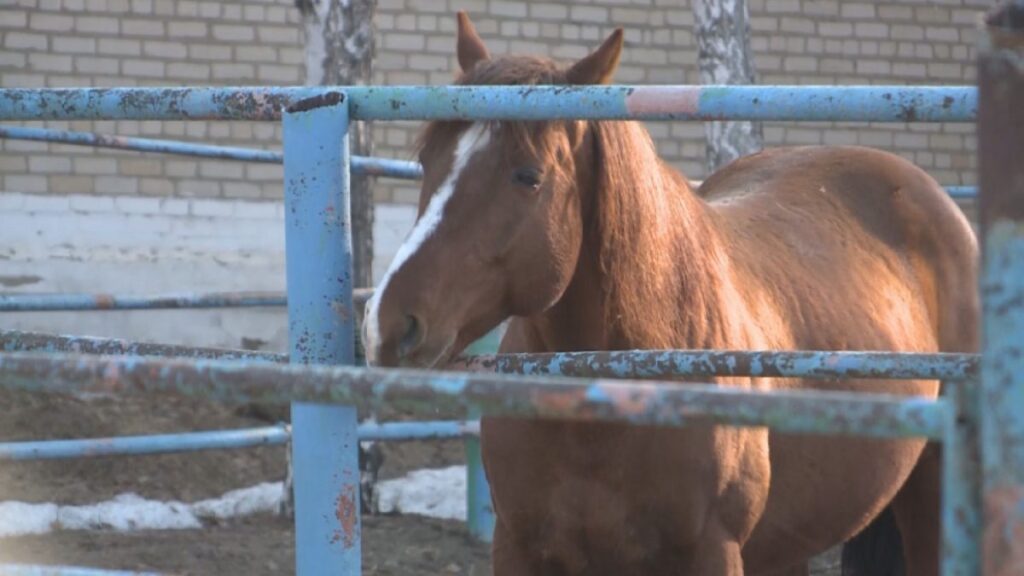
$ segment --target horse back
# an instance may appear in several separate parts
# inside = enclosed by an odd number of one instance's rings
[[[851,146],[810,146],[772,149],[736,160],[705,180],[698,191],[717,219],[740,274],[748,273],[751,285],[766,286],[778,301],[787,302],[798,313],[814,314],[826,309],[841,315],[853,307],[869,313],[890,295],[903,291],[911,302],[923,303],[935,340],[934,344],[892,341],[852,342],[844,335],[831,342],[813,342],[797,334],[792,343],[801,347],[865,348],[932,351],[976,351],[978,344],[979,303],[975,284],[978,250],[975,235],[960,209],[930,175],[899,156],[874,149]],[[809,325],[821,327],[821,318]],[[856,326],[845,326],[847,335]],[[818,310],[806,310],[816,302]]]

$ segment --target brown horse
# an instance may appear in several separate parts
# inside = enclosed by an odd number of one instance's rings
[[[639,123],[615,121],[544,121],[536,122],[432,122],[426,127],[419,156],[425,172],[417,222],[368,306],[364,330],[368,361],[381,366],[441,367],[474,340],[511,317],[502,352],[535,352],[632,349],[686,349],[974,351],[977,337],[976,240],[964,216],[931,177],[897,156],[860,147],[809,147],[777,149],[742,158],[711,176],[694,192],[684,177],[661,161],[648,134]],[[667,428],[487,417],[482,424],[483,455],[497,517],[493,549],[494,574],[658,574],[713,575],[774,574],[802,570],[808,558],[858,533],[891,503],[902,533],[908,574],[937,575],[939,559],[937,457],[919,440],[892,441],[780,434],[764,429],[705,425]],[[492,58],[465,15],[460,13],[457,46],[461,85],[598,84],[610,82],[622,51],[622,30],[615,31],[598,50],[565,69],[536,56]],[[750,388],[856,390],[936,397],[938,381],[817,381],[790,379],[721,378],[718,385]]]

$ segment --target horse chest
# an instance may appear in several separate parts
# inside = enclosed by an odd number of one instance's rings
[[[667,531],[662,529],[664,522],[656,518],[666,510],[646,509],[617,489],[596,479],[570,481],[556,487],[547,494],[547,513],[538,531],[534,549],[544,560],[572,568],[570,572],[585,571],[586,564],[611,563],[637,566],[658,556],[665,547]]]
[[[683,456],[695,436],[670,429],[640,429],[610,424],[506,424],[511,428],[490,428],[495,434],[485,437],[485,447],[495,458],[488,462],[497,511],[506,524],[528,542],[535,555],[566,567],[598,560],[637,567],[665,554],[678,554],[678,542],[685,542],[699,532],[710,484],[707,466],[698,465]]]

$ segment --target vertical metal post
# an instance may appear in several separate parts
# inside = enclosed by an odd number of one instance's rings
[[[944,397],[942,401],[946,402],[947,412],[942,455],[942,576],[977,576],[980,572],[980,531],[981,519],[980,458],[977,431],[978,398],[980,391],[980,382],[971,381],[967,382],[944,382]]]
[[[482,463],[480,438],[467,437],[465,443],[467,470],[467,517],[468,529],[472,537],[484,542],[492,542],[495,518],[489,485]],[[467,354],[497,354],[505,328],[500,326],[467,348]],[[477,420],[481,415],[478,411],[467,415],[468,420]]]
[[[991,12],[980,35],[978,76],[979,90],[978,132],[980,187],[979,201],[983,251],[981,291],[983,297],[981,427],[983,474],[983,573],[987,576],[1024,575],[1024,160],[1024,0],[1018,0]]]
[[[467,517],[468,529],[472,537],[484,542],[492,542],[495,523],[495,518],[489,486],[483,466],[480,448],[480,439],[475,437],[467,437],[465,441],[467,468]],[[471,419],[479,418],[479,413],[469,415]]]
[[[334,92],[299,102],[286,110],[283,120],[286,241],[290,358],[292,362],[319,364],[354,364],[354,343],[349,182],[348,104],[342,92]],[[352,576],[361,574],[357,416],[354,408],[294,402],[291,409],[293,430],[292,449],[295,501],[296,573],[302,576],[326,574]]]

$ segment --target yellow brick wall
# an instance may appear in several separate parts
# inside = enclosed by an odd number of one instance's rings
[[[303,81],[302,28],[292,0],[10,0],[0,5],[0,85],[7,87],[299,84]],[[594,0],[527,2],[488,0],[379,0],[375,84],[442,84],[451,80],[456,64],[453,54],[454,10],[468,9],[493,53],[543,53],[565,62],[583,55],[617,26],[625,27],[627,43],[617,81],[626,84],[698,83],[692,13],[687,2],[676,0]],[[903,0],[880,2],[837,0],[750,0],[755,65],[761,84],[968,84],[974,82],[974,23],[977,14],[990,8],[992,0]],[[96,150],[67,146],[0,140],[0,189],[13,192],[123,194],[188,197],[280,198],[281,167]],[[973,125],[809,123],[774,123],[765,125],[766,144],[857,143],[894,151],[918,163],[944,184],[974,183],[975,147]],[[272,122],[47,122],[52,127],[280,149],[280,128]],[[662,155],[695,179],[702,178],[703,130],[699,123],[649,123]],[[416,123],[375,123],[377,155],[409,159]],[[380,201],[413,202],[417,187],[381,178],[374,191]]]

